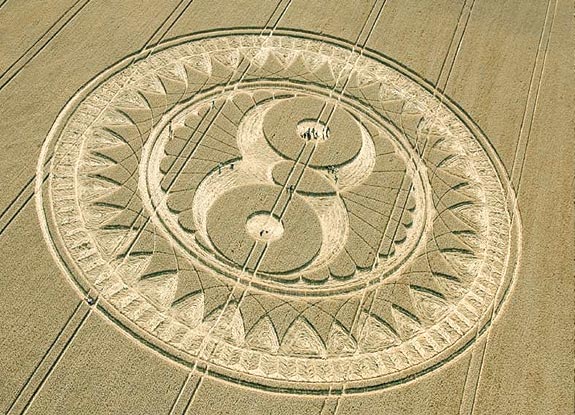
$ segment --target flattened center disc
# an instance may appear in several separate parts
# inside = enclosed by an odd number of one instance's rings
[[[246,229],[248,233],[254,240],[258,239],[269,242],[275,241],[283,236],[284,228],[281,222],[277,217],[272,215],[271,212],[257,212],[249,217],[246,223]]]

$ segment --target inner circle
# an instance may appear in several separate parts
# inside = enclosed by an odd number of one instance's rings
[[[366,283],[389,283],[418,246],[425,228],[428,209],[424,175],[403,136],[394,126],[360,111],[344,97],[339,102],[328,98],[323,90],[302,90],[296,85],[284,85],[284,89],[274,91],[275,99],[267,87],[255,83],[243,85],[214,101],[209,93],[177,106],[163,117],[146,147],[142,187],[148,189],[150,209],[158,213],[154,218],[189,254],[223,275],[240,280],[255,288],[290,295],[326,296],[353,292],[364,287]],[[230,135],[223,133],[204,137],[206,147],[193,154],[182,171],[181,180],[170,187],[169,161],[180,151],[178,146],[188,141],[195,121],[224,105],[244,110],[237,120],[237,131]],[[266,229],[248,221],[257,212],[272,213],[281,219],[281,225]],[[319,138],[307,139],[298,134],[315,127]],[[212,161],[214,148],[224,150],[221,160]],[[226,126],[216,120],[213,132]],[[391,226],[386,226],[382,218],[391,221]],[[235,145],[238,152],[229,154]]]
[[[270,212],[256,212],[249,217],[246,223],[246,229],[249,235],[253,237],[254,239],[267,242],[275,241],[281,238],[284,232],[284,227],[280,220]]]

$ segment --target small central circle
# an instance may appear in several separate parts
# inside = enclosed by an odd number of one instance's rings
[[[316,120],[303,120],[298,123],[297,127],[297,134],[303,139],[307,141],[314,140],[319,141],[319,142],[328,140],[330,135],[330,129],[325,124],[320,121]]]
[[[246,223],[246,229],[249,235],[253,237],[254,239],[269,242],[274,241],[281,238],[284,232],[284,228],[280,220],[269,212],[256,212],[249,217]]]

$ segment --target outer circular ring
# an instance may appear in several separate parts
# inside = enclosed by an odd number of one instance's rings
[[[363,54],[381,64],[391,67],[422,87],[429,93],[441,97],[441,102],[454,114],[458,117],[473,134],[489,158],[503,186],[511,216],[511,233],[505,274],[492,304],[480,320],[475,329],[468,332],[460,339],[442,352],[434,357],[433,362],[427,361],[422,364],[413,366],[403,372],[400,378],[392,376],[379,378],[368,381],[348,381],[340,393],[358,393],[387,387],[413,379],[428,372],[452,359],[473,344],[475,339],[489,328],[493,318],[500,308],[511,287],[520,253],[520,220],[514,193],[508,180],[505,170],[496,153],[479,127],[475,125],[465,112],[447,98],[439,94],[428,83],[397,63],[374,52],[367,50]],[[68,118],[87,95],[110,76],[149,54],[151,50],[144,50],[125,59],[109,68],[87,84],[70,100],[58,117],[45,142],[38,163],[38,173],[35,186],[36,194],[36,205],[42,230],[53,255],[71,280],[82,293],[88,293],[91,285],[85,278],[77,265],[69,256],[57,237],[60,231],[51,224],[54,212],[45,210],[44,166],[50,162],[52,149]],[[232,371],[226,370],[211,371],[208,363],[199,358],[192,364],[181,352],[159,340],[142,332],[130,321],[116,312],[114,307],[102,299],[97,307],[135,336],[163,354],[171,357],[175,360],[211,374],[231,381],[270,390],[292,393],[324,394],[334,393],[332,384],[328,383],[299,384],[294,388],[288,383],[271,380],[262,381],[261,377],[248,377],[244,380],[235,379]],[[255,30],[240,30],[232,32],[224,31],[209,32],[173,39],[161,45],[161,49],[210,36],[218,36],[260,33]],[[307,38],[350,49],[351,44],[338,39],[306,34]],[[301,36],[301,32],[286,30],[279,30],[275,33],[293,36]]]

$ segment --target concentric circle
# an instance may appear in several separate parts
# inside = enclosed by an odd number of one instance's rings
[[[174,238],[193,260],[199,260],[221,274],[254,288],[296,296],[327,296],[360,290],[383,279],[389,279],[414,251],[422,240],[431,210],[430,190],[423,163],[401,134],[383,119],[371,118],[352,106],[352,101],[328,88],[310,91],[284,80],[273,87],[263,86],[257,82],[243,82],[232,90],[201,96],[176,106],[164,116],[144,147],[140,171],[140,189],[144,189],[144,202],[156,225]],[[249,237],[244,228],[248,216],[265,210],[279,218],[286,230],[281,239],[265,245],[258,237]],[[200,137],[204,147],[193,148],[190,144]],[[210,125],[210,132],[204,133],[205,125]]]
[[[380,56],[332,40],[283,30],[264,36],[244,31],[186,37],[165,43],[160,49],[127,58],[92,81],[65,108],[50,133],[39,161],[38,208],[46,239],[73,279],[84,291],[98,292],[101,309],[113,316],[113,320],[165,354],[208,373],[248,385],[290,393],[362,392],[415,378],[455,356],[482,332],[498,309],[510,285],[517,256],[518,223],[513,194],[504,171],[480,130],[455,106],[412,74]]]

